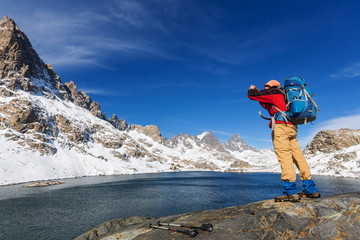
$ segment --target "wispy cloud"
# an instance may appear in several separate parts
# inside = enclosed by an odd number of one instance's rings
[[[218,61],[223,63],[236,65],[247,64],[262,59],[266,58],[272,55],[282,53],[292,47],[301,36],[305,35],[312,31],[316,25],[314,20],[311,19],[306,21],[288,22],[277,24],[270,26],[256,27],[250,30],[242,32],[242,34],[235,37],[233,35],[227,36],[225,35],[217,38],[217,43],[221,43],[222,45],[211,48],[204,48],[203,50],[205,54]]]
[[[41,57],[46,62],[57,66],[55,67],[86,65],[95,65],[99,67],[107,67],[102,62],[112,54],[121,54],[125,57],[130,56],[154,55],[161,58],[175,58],[162,49],[152,37],[157,34],[163,34],[169,32],[164,25],[154,16],[150,14],[150,10],[141,1],[115,0],[100,4],[93,2],[85,9],[75,3],[72,8],[62,12],[61,9],[45,7],[29,4],[29,14],[24,15],[19,12],[14,11],[13,17],[20,27],[28,36]]]
[[[94,56],[94,51],[90,49],[83,46],[73,45],[60,46],[57,50],[41,51],[45,53],[40,56],[46,63],[50,63],[51,65],[60,66],[66,65],[69,66],[74,66],[82,64],[86,64],[95,65],[105,68],[105,66],[101,64]]]
[[[107,89],[91,88],[80,88],[79,91],[83,91],[87,94],[93,95],[110,96],[131,96],[134,94],[129,91],[124,92],[122,91],[116,91]]]
[[[336,130],[342,128],[360,129],[360,113],[358,113],[354,115],[347,116],[331,119],[327,121],[323,122],[318,125],[320,126],[316,128],[315,131],[325,130]]]
[[[222,136],[231,137],[235,134],[233,133],[220,130],[204,129],[200,129],[201,131],[212,132],[213,134]]]
[[[248,136],[242,135],[241,137],[245,139],[251,140],[256,142],[271,143],[272,143],[271,137],[269,135],[269,138],[260,138]]]
[[[108,8],[112,16],[116,18],[119,24],[123,24],[130,25],[134,27],[139,28],[143,27],[148,21],[145,20],[149,20],[149,16],[147,11],[140,2],[135,1],[123,0],[112,1],[116,4],[108,5]]]
[[[342,69],[337,73],[330,74],[330,77],[335,78],[343,77],[347,78],[351,78],[358,77],[360,76],[360,62],[356,62],[358,63],[354,63]]]
[[[217,9],[215,4],[186,0],[179,1],[173,0],[136,1],[126,0],[111,0],[107,1],[86,1],[86,8],[77,1],[71,2],[71,8],[69,8],[69,2],[55,5],[54,3],[40,4],[42,1],[28,2],[24,1],[22,8],[29,8],[26,15],[19,11],[15,17],[17,22],[21,23],[21,27],[29,36],[35,47],[47,63],[62,67],[85,65],[92,65],[100,67],[106,67],[105,60],[116,54],[121,54],[121,57],[156,57],[174,60],[189,60],[191,65],[199,70],[213,74],[229,74],[229,70],[225,67],[230,64],[234,65],[249,64],[287,50],[293,46],[297,39],[313,30],[317,21],[288,22],[263,26],[255,26],[236,33],[221,31],[221,10]],[[0,4],[0,8],[9,4]]]

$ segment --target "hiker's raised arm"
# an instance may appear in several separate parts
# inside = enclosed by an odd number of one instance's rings
[[[273,101],[273,96],[269,93],[271,92],[265,91],[267,90],[260,91],[256,88],[253,88],[248,90],[248,97],[252,100],[254,100],[265,103],[272,103]]]
[[[258,89],[254,86],[256,85],[251,85],[249,89],[249,90],[256,89]]]

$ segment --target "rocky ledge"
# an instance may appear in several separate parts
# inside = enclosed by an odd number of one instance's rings
[[[65,182],[56,181],[48,180],[44,180],[46,181],[42,181],[34,182],[33,183],[26,185],[21,186],[23,187],[42,187],[56,185],[62,184]]]
[[[200,231],[196,239],[288,239],[357,239],[360,235],[360,192],[344,194],[327,196],[317,199],[304,199],[298,203],[293,203],[287,202],[281,203],[277,203],[272,200],[267,200],[258,202],[243,206],[238,206],[215,210],[202,211],[159,218],[146,217],[142,216],[112,220],[102,224],[75,239],[78,240],[84,240],[103,239],[101,240],[122,239],[150,240],[187,239],[190,237],[182,233],[173,232],[165,230],[148,228],[150,223],[157,225],[158,221],[165,222],[169,222],[199,226],[205,223],[212,223],[214,229],[212,232]]]

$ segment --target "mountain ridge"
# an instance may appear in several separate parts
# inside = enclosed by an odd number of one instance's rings
[[[197,136],[193,136],[182,133],[169,139],[163,138],[158,127],[154,125],[143,126],[127,123],[125,119],[119,119],[115,114],[109,119],[102,113],[99,102],[94,101],[84,92],[78,90],[75,82],[62,83],[52,66],[44,63],[33,48],[27,37],[11,19],[4,17],[0,22],[0,144],[0,185],[47,179],[101,175],[112,175],[170,171],[214,171],[237,172],[281,172],[274,152],[270,150],[257,150],[249,146],[237,133],[223,144],[210,132],[205,132]],[[338,168],[336,164],[327,171],[317,171],[323,174],[331,173]],[[350,177],[359,172],[356,168],[345,173]],[[359,153],[350,163],[358,161]],[[325,165],[317,160],[316,166]]]

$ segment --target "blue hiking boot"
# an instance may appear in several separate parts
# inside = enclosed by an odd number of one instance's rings
[[[283,195],[279,196],[274,199],[276,203],[277,202],[284,202],[288,201],[293,202],[299,202],[301,201],[301,197],[297,194],[292,194],[294,195]]]
[[[298,192],[299,195],[304,198],[306,197],[309,198],[317,198],[321,197],[320,193],[319,193],[313,180],[303,180],[303,190],[300,192]]]
[[[287,201],[294,202],[299,202],[301,199],[299,195],[297,193],[296,183],[294,182],[284,181],[283,184],[283,193],[282,195],[275,198],[275,202],[283,202]]]
[[[302,198],[320,198],[321,196],[319,192],[316,192],[312,194],[306,194],[302,192],[298,192],[298,195]]]

